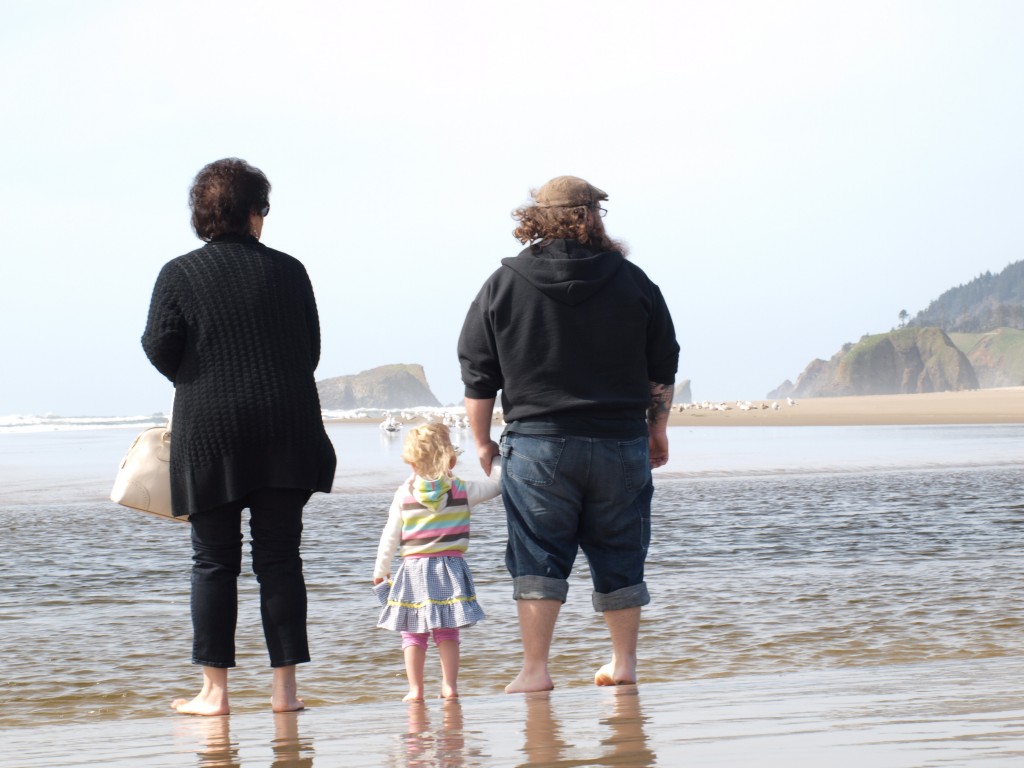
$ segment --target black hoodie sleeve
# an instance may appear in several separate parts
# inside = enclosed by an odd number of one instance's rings
[[[503,389],[503,379],[495,341],[494,332],[488,310],[490,280],[480,291],[468,310],[458,342],[458,353],[461,371],[461,377],[465,387],[465,396],[474,399],[488,399],[496,397],[499,390]]]
[[[652,282],[653,296],[650,320],[648,326],[646,358],[648,363],[648,380],[660,384],[673,385],[678,366],[679,346],[676,339],[673,322],[659,287]]]

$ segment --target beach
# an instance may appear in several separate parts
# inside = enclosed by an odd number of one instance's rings
[[[1019,487],[1024,454],[1023,390],[1015,388],[978,393],[867,399],[854,408],[847,397],[782,405],[775,425],[724,423],[673,414],[670,463],[656,472],[648,582],[652,595],[641,630],[640,685],[599,690],[591,678],[607,654],[601,619],[592,611],[586,560],[578,559],[552,651],[555,691],[526,697],[502,694],[519,661],[515,611],[503,562],[505,530],[500,500],[475,509],[470,560],[487,619],[464,633],[460,702],[403,705],[404,673],[395,637],[376,628],[369,574],[389,498],[404,475],[400,436],[383,435],[373,419],[327,424],[340,459],[332,495],[316,494],[308,509],[303,555],[310,594],[310,638],[315,661],[299,670],[308,711],[275,717],[266,706],[268,672],[258,618],[257,586],[245,556],[240,584],[239,667],[232,671],[232,715],[208,720],[176,716],[166,707],[170,698],[192,692],[198,676],[189,663],[188,527],[117,507],[106,500],[113,472],[138,427],[0,434],[0,520],[9,556],[0,560],[0,579],[15,587],[0,594],[0,651],[5,657],[1,766],[572,766],[585,765],[872,766],[1017,765],[1024,754],[1024,572],[1018,556],[1024,544]],[[886,425],[835,422],[866,409],[885,413]],[[428,679],[437,678],[436,653],[428,651]],[[458,470],[471,478],[480,468],[463,459]],[[763,415],[734,409],[718,414],[753,419]],[[928,415],[926,423],[905,423],[915,413]]]
[[[874,425],[1024,423],[1024,387],[1001,388],[919,394],[842,397],[825,397],[798,399],[790,403],[786,399],[742,401],[711,401],[708,407],[691,407],[681,411],[680,404],[674,404],[669,424],[680,426],[841,426]]]
[[[714,400],[685,404],[674,402],[669,423],[673,426],[841,426],[874,425],[1024,423],[1024,387],[997,388],[934,393],[806,398],[789,401],[785,398],[744,400]],[[329,423],[376,423],[381,421],[381,415],[347,415],[343,417],[328,415],[325,421]],[[408,421],[418,423],[429,417],[430,412],[461,411],[461,406],[433,408]]]
[[[1020,659],[909,666],[841,672],[798,673],[768,677],[755,676],[602,689],[576,689],[515,696],[492,694],[447,702],[321,707],[293,714],[247,713],[211,718],[186,718],[167,715],[117,723],[117,739],[101,738],[106,729],[96,725],[71,724],[6,731],[3,765],[60,768],[101,765],[107,768],[243,768],[248,765],[281,768],[525,768],[715,766],[773,768],[921,768],[931,766],[1019,766],[1024,758],[1024,704],[1017,683],[1024,672]]]

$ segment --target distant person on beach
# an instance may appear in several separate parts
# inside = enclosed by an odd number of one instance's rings
[[[500,471],[496,466],[490,477],[481,481],[466,481],[452,474],[457,458],[447,425],[431,423],[410,430],[405,439],[401,458],[412,468],[413,475],[396,490],[379,544],[372,580],[383,608],[376,626],[400,632],[409,688],[403,702],[424,700],[424,667],[429,633],[433,634],[442,667],[441,699],[458,698],[457,681],[460,662],[460,627],[469,627],[485,617],[478,603],[472,575],[464,557],[469,542],[471,509],[481,502],[498,496]],[[392,582],[390,564],[397,551],[403,559]]]
[[[195,699],[175,699],[171,706],[182,714],[221,715],[229,712],[227,670],[235,665],[237,585],[242,555],[241,512],[249,507],[253,569],[259,582],[262,622],[273,674],[271,705],[275,712],[297,710],[305,706],[297,694],[295,665],[310,661],[306,629],[307,598],[300,553],[303,508],[314,491],[331,492],[336,462],[334,449],[324,429],[314,375],[321,351],[317,303],[302,263],[259,242],[269,205],[270,183],[262,172],[237,158],[215,161],[199,171],[189,192],[193,229],[206,246],[167,262],[156,280],[142,343],[150,362],[175,385],[170,467],[173,514],[190,517],[192,542],[191,611],[194,634],[192,662],[203,667],[203,686]]]
[[[679,351],[670,314],[658,287],[635,265],[626,260],[625,246],[607,237],[603,224],[605,192],[577,177],[561,175],[532,193],[532,202],[514,211],[516,239],[529,246],[492,273],[470,306],[458,344],[466,406],[481,466],[487,471],[494,456],[500,454],[508,533],[506,564],[512,577],[524,655],[522,671],[505,689],[509,694],[552,689],[548,660],[555,624],[568,590],[568,579],[579,548],[586,554],[593,582],[592,607],[604,615],[612,643],[611,661],[601,666],[594,677],[596,685],[635,684],[640,608],[650,601],[643,571],[650,539],[651,468],[663,466],[668,460],[667,428]],[[490,437],[493,408],[499,391],[506,426],[499,446]]]

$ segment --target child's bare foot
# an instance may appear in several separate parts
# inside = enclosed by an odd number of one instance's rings
[[[208,698],[201,694],[190,700],[182,698],[174,699],[171,703],[170,707],[180,714],[203,716],[213,716],[228,715],[230,711],[227,699],[218,697]]]
[[[596,672],[594,680],[596,686],[636,685],[636,672],[628,673],[624,671],[616,672],[612,662],[604,665]]]
[[[442,681],[440,699],[458,699],[459,697],[458,692],[456,687]]]
[[[414,690],[410,689],[410,690],[402,700],[404,702],[422,703],[424,701],[423,694],[422,690]]]
[[[270,701],[273,713],[281,713],[299,711],[305,708],[304,700],[296,696],[287,697],[283,697],[279,700],[273,696]]]
[[[549,675],[545,672],[533,675],[528,675],[522,670],[517,677],[508,685],[505,688],[505,692],[510,694],[515,693],[524,693],[553,690],[554,685]]]

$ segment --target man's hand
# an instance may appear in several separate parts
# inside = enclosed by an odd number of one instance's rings
[[[649,457],[650,465],[652,469],[663,466],[668,462],[669,454],[669,445],[667,435],[664,431],[660,432],[651,431],[649,438]]]
[[[496,442],[491,439],[490,435],[495,398],[477,399],[466,397],[465,402],[467,416],[480,464],[488,478],[491,472],[491,461],[499,452],[499,448]]]
[[[498,444],[492,440],[484,444],[477,446],[477,453],[481,466],[488,477],[491,475],[492,459],[500,453]]]

